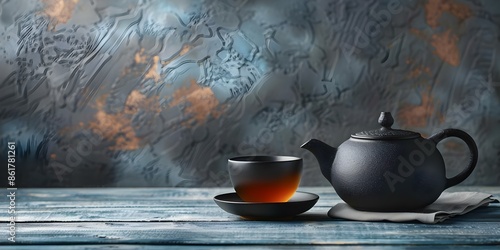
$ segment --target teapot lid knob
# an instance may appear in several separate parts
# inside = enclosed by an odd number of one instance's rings
[[[359,139],[382,140],[410,139],[417,138],[421,137],[419,133],[414,132],[405,130],[395,129],[390,128],[394,124],[394,120],[390,112],[381,112],[379,117],[378,122],[382,127],[374,130],[358,132],[358,133],[351,135],[351,137]]]
[[[381,112],[380,116],[379,117],[378,122],[381,126],[385,128],[390,129],[394,122],[394,120],[390,112]]]
[[[359,132],[355,134],[351,135],[351,137],[359,139],[378,140],[393,140],[412,139],[421,137],[419,133],[414,132],[406,130],[396,129],[392,129],[391,127],[394,122],[394,118],[392,118],[391,112],[381,112],[377,122],[383,127],[381,128],[368,131]]]

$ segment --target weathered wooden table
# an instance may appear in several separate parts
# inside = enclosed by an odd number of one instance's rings
[[[326,248],[330,249],[347,245],[371,248],[397,248],[409,246],[415,247],[454,248],[458,245],[465,245],[475,248],[479,245],[494,249],[500,249],[500,204],[494,204],[439,224],[430,225],[418,223],[358,222],[327,218],[326,214],[330,207],[340,201],[331,187],[317,187],[313,188],[299,188],[299,190],[320,194],[320,200],[311,210],[290,220],[280,221],[248,221],[223,211],[213,202],[213,195],[233,191],[228,188],[90,188],[54,189],[18,189],[16,195],[16,243],[6,249],[78,249],[84,245],[90,249],[162,249],[167,245],[173,248],[220,248],[224,247],[238,249],[255,246],[262,248],[274,248],[289,245],[310,248],[312,244],[317,248]],[[457,187],[450,191],[475,190],[500,196],[500,187]],[[1,218],[2,229],[8,231],[8,215],[5,211]],[[11,244],[7,239],[7,233],[3,233],[2,244]]]

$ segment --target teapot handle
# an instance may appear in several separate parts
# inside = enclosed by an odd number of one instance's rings
[[[467,145],[469,149],[470,153],[470,157],[468,165],[464,170],[455,176],[449,179],[447,177],[446,188],[448,188],[458,184],[465,180],[472,172],[477,164],[478,156],[478,151],[476,143],[470,135],[463,131],[458,129],[445,129],[427,138],[432,141],[436,144],[442,140],[449,137],[456,137],[464,141]]]

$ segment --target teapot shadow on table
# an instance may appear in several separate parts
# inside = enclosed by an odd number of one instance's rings
[[[420,209],[434,202],[445,189],[458,184],[465,180],[475,168],[478,158],[478,149],[472,137],[462,130],[454,129],[445,129],[427,138],[422,138],[419,133],[391,128],[394,122],[390,112],[381,112],[378,122],[382,127],[379,129],[355,133],[337,148],[332,147],[316,139],[312,139],[304,143],[301,147],[313,153],[318,161],[322,173],[331,184],[341,199],[355,209],[367,211],[412,211]],[[457,175],[448,179],[443,158],[436,146],[440,141],[449,137],[457,137],[466,143],[470,152],[470,157],[467,167]]]

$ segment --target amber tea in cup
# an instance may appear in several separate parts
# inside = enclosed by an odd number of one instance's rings
[[[248,202],[287,202],[294,194],[299,185],[302,171],[302,159],[297,157],[289,156],[240,156],[228,160],[228,168],[230,177],[236,192],[241,199]]]

